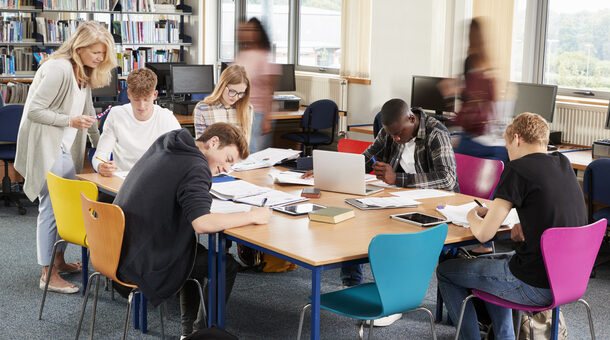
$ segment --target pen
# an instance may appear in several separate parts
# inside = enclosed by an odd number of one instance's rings
[[[106,110],[105,110],[99,114],[96,115],[96,118],[99,119],[101,118],[108,113],[109,113],[109,112],[112,107],[112,105],[109,105]]]
[[[485,207],[476,199],[474,199],[474,201],[478,206],[483,207]]]
[[[108,162],[110,161],[106,161],[96,156],[95,158],[106,164],[110,163]]]
[[[376,162],[376,160],[374,156],[372,156],[373,164],[377,163]]]
[[[267,201],[267,197],[263,198],[262,202],[260,206],[260,207],[264,207]]]

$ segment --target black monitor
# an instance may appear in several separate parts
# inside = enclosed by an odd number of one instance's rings
[[[171,65],[183,65],[185,62],[175,62],[155,63],[151,62],[145,64],[147,68],[151,69],[157,76],[157,85],[156,89],[158,90],[160,94],[165,95],[169,94],[171,87],[170,69]]]
[[[111,79],[110,83],[106,86],[98,88],[92,90],[92,97],[118,97],[118,68],[111,69]]]
[[[538,114],[543,117],[549,124],[553,119],[557,89],[556,85],[525,83],[515,82],[514,84],[516,88],[516,92],[514,112],[513,116],[515,117],[524,112],[529,112]]]
[[[213,65],[172,65],[170,69],[171,71],[171,92],[174,95],[189,94],[200,94],[213,92],[214,88],[214,84]]]
[[[296,91],[295,72],[295,64],[275,64],[281,67],[281,76],[276,85],[275,91]]]
[[[413,75],[412,80],[411,107],[419,107],[426,110],[431,110],[435,111],[437,115],[441,115],[446,109],[446,102],[443,96],[437,86],[438,83],[447,78],[438,77]]]
[[[220,74],[222,74],[222,72],[232,64],[232,60],[231,62],[221,62]]]

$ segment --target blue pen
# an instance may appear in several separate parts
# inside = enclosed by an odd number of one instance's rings
[[[372,156],[373,164],[377,163],[376,162],[376,160],[374,156]]]

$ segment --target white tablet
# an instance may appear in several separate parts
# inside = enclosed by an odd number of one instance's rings
[[[417,225],[423,227],[428,227],[436,225],[443,223],[450,223],[450,221],[446,219],[433,216],[417,212],[413,212],[411,213],[407,213],[391,215],[390,218],[409,223]]]

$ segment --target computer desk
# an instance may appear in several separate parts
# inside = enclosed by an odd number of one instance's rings
[[[306,108],[305,106],[300,106],[299,110],[293,111],[276,111],[271,113],[271,119],[274,120],[301,119],[304,112]],[[194,115],[181,115],[175,114],[174,116],[176,117],[180,125],[194,125]]]
[[[265,225],[248,226],[229,229],[219,234],[217,258],[218,278],[214,281],[218,284],[217,310],[209,310],[210,324],[217,323],[221,328],[225,328],[225,246],[228,239],[297,264],[312,271],[311,295],[312,299],[311,318],[311,339],[320,339],[320,301],[321,271],[337,268],[345,264],[356,264],[368,262],[368,246],[374,236],[381,233],[401,233],[422,231],[424,228],[390,219],[388,215],[404,212],[418,211],[437,216],[442,216],[435,210],[438,205],[450,204],[459,205],[472,202],[474,197],[461,194],[451,196],[419,200],[423,203],[417,208],[388,209],[376,210],[359,210],[344,202],[345,198],[358,197],[359,196],[323,191],[321,197],[309,201],[323,205],[353,208],[356,217],[337,224],[330,224],[318,222],[310,222],[307,216],[296,217],[274,212],[269,223]],[[257,185],[269,187],[299,195],[303,186],[293,185],[274,185],[269,174],[280,170],[275,167],[255,170],[231,173],[232,175]],[[450,223],[445,245],[457,246],[475,243],[475,239],[470,230]],[[373,196],[388,196],[389,188]],[[502,234],[506,235],[509,231],[503,229]]]
[[[584,171],[589,164],[593,161],[592,155],[592,151],[590,146],[586,146],[571,144],[561,144],[556,151],[560,152],[569,159],[572,166],[575,171],[580,170]]]

